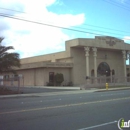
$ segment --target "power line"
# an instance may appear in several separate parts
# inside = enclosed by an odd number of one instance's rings
[[[110,1],[106,0],[102,0],[108,3],[118,7],[126,10],[130,11],[130,9],[127,7],[122,6],[118,4],[115,2]]]
[[[110,30],[123,32],[128,33],[130,33],[130,31],[117,30],[117,29],[110,28],[104,27],[93,25],[88,24],[84,24],[84,25],[89,26],[100,28]]]
[[[99,31],[102,33],[108,33],[120,36],[122,36],[121,32],[120,34],[118,33],[109,32],[103,31]],[[85,29],[92,31],[98,31],[100,30],[91,29],[78,27],[74,27],[77,28],[85,30],[83,29],[87,30]]]
[[[6,15],[8,14],[1,14],[0,12],[0,16],[14,19],[19,20],[26,21],[24,22],[29,22],[42,25],[53,27],[67,30],[78,32],[83,33],[87,33],[97,35],[107,36],[106,35],[97,33],[89,32],[81,30],[74,29],[70,28],[66,28],[66,27],[59,26],[48,24],[43,23],[36,21],[29,20],[17,17]],[[130,39],[127,38],[127,40],[130,40]],[[122,38],[117,37],[120,39]],[[116,35],[118,35],[117,33]],[[125,39],[126,39],[126,38],[125,37]]]
[[[7,10],[20,13],[24,13],[27,14],[25,12],[21,12],[21,11],[11,9],[7,8],[9,9],[1,7],[0,8],[0,9]]]
[[[130,1],[128,0],[117,0],[119,1],[115,0],[117,1],[113,0],[116,2],[114,3],[120,3],[121,5],[130,5]],[[128,7],[128,8],[129,8],[130,7]],[[126,6],[126,7],[127,7],[127,6]]]
[[[124,2],[125,5],[128,4],[130,5],[130,0],[129,2],[127,1]]]
[[[74,31],[86,33],[97,34],[95,35],[100,35],[102,34],[93,33],[80,30],[73,29],[59,26],[48,24],[43,23],[35,21],[30,21],[32,20],[23,19],[18,17],[10,16],[5,14],[1,14],[0,12],[0,16],[14,19],[19,20],[26,21],[24,22],[29,22],[37,24],[49,26],[63,29]]]
[[[81,24],[86,26],[97,27],[97,28],[107,29],[107,30],[120,31],[120,32],[130,33],[130,32],[127,31],[123,31],[123,30],[117,30],[118,29],[106,28],[107,27],[95,26],[95,25],[90,25],[90,24]],[[10,11],[18,12],[19,13],[29,14],[25,12],[21,12],[21,11],[13,10],[13,9],[7,9],[7,8],[0,7],[0,9],[4,9],[4,10],[10,10]],[[88,29],[88,28],[84,28],[84,29]],[[97,31],[97,30],[93,30],[93,31]],[[79,28],[79,27],[76,27]],[[13,16],[13,15],[12,15]],[[82,28],[83,29],[83,28]],[[89,29],[90,30],[90,29]]]
[[[117,2],[106,0],[102,0],[104,1],[111,4],[116,6],[120,8],[126,9],[126,10],[130,11],[129,7],[125,6],[123,6],[117,3]]]

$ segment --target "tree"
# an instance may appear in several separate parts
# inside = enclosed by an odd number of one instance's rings
[[[16,67],[20,67],[20,61],[19,54],[17,53],[9,53],[8,51],[15,48],[12,47],[14,46],[9,46],[5,47],[7,46],[2,46],[1,43],[3,39],[4,38],[0,38],[0,73],[5,72],[9,72],[16,73],[15,69],[13,68]]]

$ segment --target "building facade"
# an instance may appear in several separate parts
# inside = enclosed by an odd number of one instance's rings
[[[21,68],[17,69],[18,74],[19,74],[23,75],[24,79],[24,85],[27,86],[43,86],[47,84],[47,82],[51,81],[56,73],[62,73],[64,76],[64,84],[70,82],[71,82],[75,85],[81,85],[86,83],[93,84],[99,83],[98,78],[99,77],[105,76],[107,77],[111,77],[111,83],[112,81],[112,77],[116,76],[119,77],[127,77],[128,74],[126,64],[126,59],[128,58],[130,50],[130,45],[126,43],[122,40],[112,37],[106,36],[97,36],[93,39],[85,38],[79,38],[71,40],[65,42],[65,51],[61,52],[44,55],[27,58],[21,59],[21,64],[22,64]],[[122,79],[123,78],[119,79],[121,81]]]

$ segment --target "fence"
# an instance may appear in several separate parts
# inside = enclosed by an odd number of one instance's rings
[[[87,87],[104,88],[105,88],[105,84],[108,83],[109,85],[109,87],[116,86],[130,86],[130,77],[115,76],[111,76],[107,77],[106,76],[102,76],[100,77],[96,77],[98,78],[92,77],[91,77],[88,79],[86,80],[89,81],[89,84],[84,85]]]
[[[12,90],[19,92],[18,93],[23,90],[24,84],[24,78],[22,77],[12,77],[10,78],[0,78],[0,87],[4,89],[3,90],[6,88]]]

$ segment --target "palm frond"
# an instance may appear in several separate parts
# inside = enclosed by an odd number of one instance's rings
[[[11,46],[6,47],[4,46],[0,46],[0,55],[6,52],[6,54],[8,50],[13,49],[15,49]]]
[[[16,71],[12,68],[15,67],[20,67],[20,58],[18,53],[11,53],[7,52],[8,50],[13,49],[15,49],[11,46],[6,47],[4,46],[0,46],[0,73],[7,71],[10,71],[14,73]]]
[[[3,41],[4,37],[0,37],[0,43]]]

